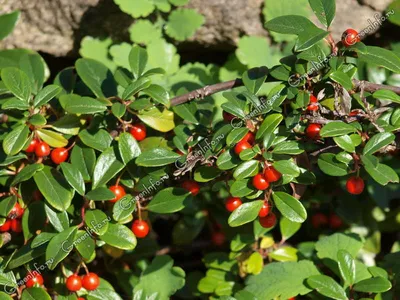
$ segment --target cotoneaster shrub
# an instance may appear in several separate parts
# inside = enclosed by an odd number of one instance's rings
[[[298,15],[281,16],[268,21],[266,26],[271,32],[298,36],[291,53],[272,68],[261,66],[247,70],[236,80],[209,85],[190,92],[191,84],[185,84],[185,76],[172,82],[163,68],[149,64],[149,50],[137,45],[130,48],[126,63],[111,71],[105,64],[90,58],[79,58],[74,66],[59,72],[52,83],[44,84],[49,73],[46,64],[37,53],[27,50],[0,51],[1,152],[0,157],[0,222],[1,226],[0,299],[219,299],[397,299],[399,292],[400,257],[398,240],[399,220],[398,194],[399,190],[398,132],[400,124],[400,88],[361,80],[363,64],[377,65],[390,75],[400,73],[400,56],[395,52],[363,44],[354,29],[347,30],[340,41],[334,41],[328,29],[335,16],[335,1],[310,1],[310,5],[325,28],[319,28],[306,18]],[[225,100],[220,109],[209,97],[222,90]],[[151,9],[170,9],[168,2],[159,0]],[[12,25],[19,15],[15,13],[1,17]],[[209,69],[204,77],[211,78]]]

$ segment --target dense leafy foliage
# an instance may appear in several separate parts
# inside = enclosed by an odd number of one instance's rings
[[[399,86],[400,52],[372,46],[359,42],[352,44],[335,43],[328,30],[335,16],[335,0],[301,0],[297,6],[288,1],[265,1],[266,27],[278,45],[270,46],[266,38],[242,36],[235,52],[223,67],[193,63],[180,66],[176,47],[164,38],[184,40],[192,36],[205,19],[193,10],[179,7],[187,4],[187,0],[114,0],[122,10],[136,18],[156,14],[158,18],[138,19],[129,30],[133,45],[86,37],[82,42],[79,60],[56,75],[52,83],[48,83],[48,66],[38,53],[22,49],[0,51],[0,141],[0,242],[2,253],[0,261],[0,299],[79,299],[187,299],[202,298],[231,300],[254,299],[394,299],[399,294],[400,244],[392,238],[384,242],[383,236],[395,236],[399,229],[399,184],[398,133],[400,126],[399,89],[382,83]],[[10,33],[18,18],[19,12],[0,16],[0,39]],[[220,80],[236,79],[237,88],[216,94],[212,84]],[[311,23],[308,3],[323,27]],[[201,266],[189,264],[201,253]],[[186,92],[206,86],[192,95]]]

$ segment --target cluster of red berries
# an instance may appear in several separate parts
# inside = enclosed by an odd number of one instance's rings
[[[311,220],[312,226],[316,229],[317,229],[328,226],[328,224],[331,229],[337,229],[341,227],[342,227],[343,223],[342,219],[338,216],[335,214],[331,214],[328,218],[328,216],[322,213],[317,213],[312,216]]]
[[[341,39],[342,43],[345,47],[349,47],[357,43],[358,42],[360,42],[360,38],[359,34],[356,30],[352,29],[347,29],[347,30],[343,32]]]
[[[267,167],[264,171],[264,173],[260,173],[254,176],[252,180],[252,183],[255,188],[259,190],[265,190],[269,187],[270,183],[272,183],[278,181],[282,176],[282,174],[272,167]]]
[[[12,209],[9,214],[4,224],[0,226],[0,232],[7,232],[11,229],[12,232],[18,233],[22,232],[21,218],[22,218],[24,211],[24,209],[20,206],[21,205],[17,202]]]
[[[237,155],[239,155],[243,150],[250,149],[253,147],[255,139],[253,134],[252,132],[248,132],[236,145],[234,149],[234,150]]]
[[[68,290],[72,292],[76,292],[80,290],[82,287],[89,291],[92,291],[97,289],[100,283],[100,280],[97,274],[90,272],[85,275],[81,277],[80,275],[74,274],[68,277],[66,281],[66,286]]]
[[[37,139],[32,139],[28,147],[25,151],[25,152],[30,153],[34,153],[38,157],[45,157],[50,155],[52,161],[56,164],[61,164],[61,163],[66,161],[69,155],[68,149],[62,147],[51,150],[49,145],[45,142]]]

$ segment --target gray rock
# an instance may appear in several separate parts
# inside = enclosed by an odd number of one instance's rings
[[[112,0],[0,0],[0,13],[9,12],[19,8],[22,12],[21,19],[12,35],[0,42],[0,49],[27,48],[51,54],[57,56],[77,56],[81,39],[87,35],[98,37],[111,36],[115,41],[129,40],[127,29],[134,21],[129,15],[122,13]],[[232,51],[241,36],[250,35],[269,36],[263,26],[263,17],[261,11],[264,1],[260,0],[191,0],[189,7],[195,9],[206,17],[206,23],[186,44],[201,45],[208,48]],[[374,22],[375,14],[381,13],[392,0],[339,0],[337,6],[337,16],[332,28],[333,37],[338,40],[345,28],[354,28],[360,31],[370,25],[369,21]]]

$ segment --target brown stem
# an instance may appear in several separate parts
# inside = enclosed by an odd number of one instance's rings
[[[219,83],[212,85],[206,86],[202,88],[195,90],[183,95],[175,97],[171,99],[171,106],[174,106],[188,102],[195,99],[201,99],[219,92],[232,89],[238,87],[245,85],[241,79],[236,79],[230,81]],[[387,85],[377,84],[366,81],[360,81],[353,78],[354,90],[358,91],[361,87],[362,84],[365,91],[373,93],[378,90],[384,89],[392,91],[399,95],[400,95],[400,87],[391,86]]]

